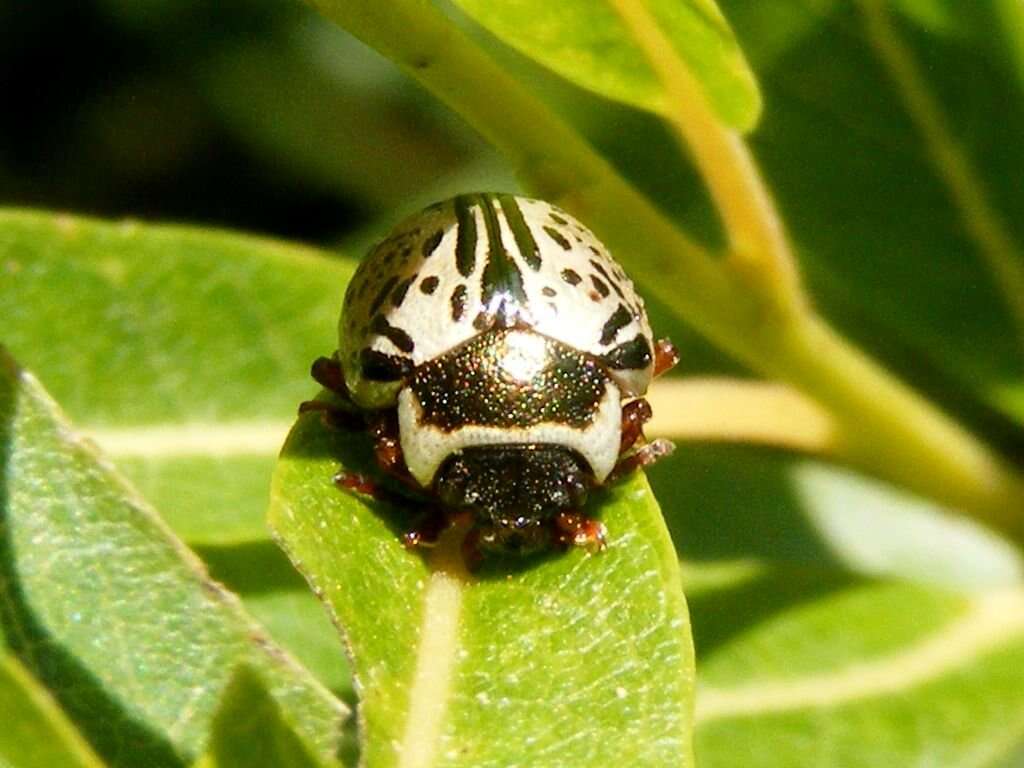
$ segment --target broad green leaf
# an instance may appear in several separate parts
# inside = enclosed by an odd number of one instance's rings
[[[633,41],[627,28],[606,0],[563,0],[555,4],[538,0],[508,0],[498,3],[481,0],[455,0],[462,9],[507,44],[547,66],[569,80],[613,100],[658,113],[666,113],[665,95],[640,48]],[[722,119],[741,130],[750,130],[758,120],[761,104],[756,82],[727,23],[712,0],[649,0],[647,4],[662,30],[693,71]]]
[[[1024,741],[1024,700],[1018,671],[1024,652],[1024,564],[1019,552],[997,537],[925,501],[824,463],[751,448],[681,444],[674,455],[651,470],[651,481],[669,516],[669,525],[682,557],[698,662],[696,752],[701,766],[728,766],[844,768],[861,765],[1010,766]]]
[[[907,765],[978,766],[1014,765],[1024,741],[1024,592],[1019,587],[959,596],[902,584],[830,578],[814,571],[804,574],[768,569],[748,578],[707,591],[690,590],[702,676],[697,701],[697,756],[702,766],[794,767]],[[749,609],[751,600],[770,601],[770,608]]]
[[[207,576],[201,564],[169,531],[137,493],[72,428],[34,378],[3,357],[0,374],[0,623],[6,643],[48,688],[102,756],[116,766],[176,766],[202,752],[218,701],[234,669],[245,662],[261,669],[286,721],[325,759],[337,749],[344,707],[269,639],[245,613],[234,596]]]
[[[459,556],[443,545],[429,556],[403,549],[397,533],[411,522],[398,509],[338,491],[331,481],[340,461],[350,468],[367,470],[370,460],[367,440],[327,430],[314,414],[300,418],[283,452],[272,491],[271,523],[290,556],[326,604],[345,636],[358,692],[363,761],[374,766],[484,766],[509,764],[510,759],[533,765],[595,765],[614,758],[632,765],[691,765],[689,734],[693,673],[689,629],[676,560],[655,503],[642,476],[635,476],[596,498],[594,507],[608,526],[612,545],[598,557],[577,551],[524,561],[492,560],[474,577],[466,576]]]
[[[327,764],[310,752],[284,719],[277,703],[269,693],[259,674],[248,666],[242,666],[235,672],[226,688],[222,700],[213,720],[210,744],[207,754],[196,764],[195,768],[232,768],[236,766],[273,766],[277,768],[324,768]]]
[[[5,652],[0,658],[0,711],[3,717],[3,726],[0,730],[0,766],[7,768],[52,768],[56,766],[71,768],[102,768],[103,764],[76,730],[47,691],[23,667],[13,655]]]
[[[332,349],[334,327],[351,264],[300,246],[213,231],[127,222],[118,224],[35,212],[0,211],[0,311],[2,340],[22,363],[35,372],[85,433],[92,435],[159,509],[174,529],[193,543],[226,545],[267,538],[264,515],[272,459],[307,388],[310,361]]]

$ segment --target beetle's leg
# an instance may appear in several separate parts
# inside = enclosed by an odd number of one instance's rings
[[[449,518],[439,509],[431,507],[412,528],[402,535],[401,540],[404,546],[409,549],[421,547],[431,547],[435,545],[443,532],[450,524]]]
[[[620,478],[636,469],[648,466],[669,455],[675,450],[675,446],[671,441],[664,439],[656,439],[644,445],[635,451],[620,459],[608,477],[608,483]]]
[[[678,351],[672,342],[667,337],[656,341],[654,353],[654,363],[653,376],[657,377],[674,367],[678,362],[680,358]]]
[[[636,399],[623,406],[621,417],[621,429],[620,454],[632,447],[637,440],[643,436],[643,426],[652,417],[652,409],[645,399]]]
[[[399,435],[399,428],[396,411],[392,410],[380,412],[371,418],[369,432],[374,442],[374,452],[377,463],[381,470],[401,482],[408,487],[419,492],[424,490],[411,475],[405,462]]]
[[[366,427],[366,423],[361,413],[356,412],[341,408],[327,401],[313,400],[300,403],[299,413],[320,412],[324,421],[328,426],[338,429],[349,431],[363,431]]]
[[[461,543],[461,552],[466,569],[471,573],[478,570],[484,559],[481,547],[481,530],[474,525],[466,534]]]
[[[323,387],[341,396],[346,400],[351,400],[340,364],[335,353],[333,357],[318,357],[312,365],[310,373],[313,379]]]
[[[361,495],[368,496],[378,501],[399,505],[407,505],[410,500],[406,497],[378,483],[373,479],[361,473],[341,469],[333,477],[334,484],[340,489],[346,490]]]
[[[593,553],[603,550],[607,545],[607,530],[604,524],[579,512],[570,512],[562,511],[553,518],[555,537],[556,542],[564,546],[572,545],[582,547]]]

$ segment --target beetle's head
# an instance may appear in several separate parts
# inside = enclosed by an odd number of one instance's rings
[[[448,509],[471,511],[480,530],[480,543],[483,548],[528,552],[547,548],[552,542],[552,520],[559,512],[582,510],[593,482],[593,474],[587,462],[576,452],[566,447],[552,444],[472,446],[451,455],[441,466],[434,483],[435,490],[442,504]]]

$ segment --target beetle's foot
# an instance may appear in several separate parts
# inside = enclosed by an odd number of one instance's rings
[[[442,533],[449,526],[449,520],[441,511],[431,510],[423,516],[413,528],[405,532],[401,538],[402,544],[408,549],[424,547],[432,547],[436,545]]]
[[[477,571],[483,563],[484,557],[481,547],[481,534],[480,529],[474,526],[468,531],[463,539],[460,547],[463,560],[466,569],[469,573],[473,573]]]
[[[353,411],[338,407],[328,402],[319,400],[311,400],[300,403],[299,414],[314,412],[319,412],[325,425],[331,428],[346,431],[363,431],[366,427],[365,420],[361,414]]]
[[[639,468],[647,467],[674,452],[675,446],[671,441],[664,439],[655,439],[620,460],[615,467],[609,477],[609,481],[614,481]]]
[[[676,347],[668,338],[664,338],[655,341],[653,377],[657,377],[671,369],[679,362],[680,356]]]
[[[554,518],[556,542],[564,546],[576,546],[581,547],[592,553],[600,552],[607,547],[607,530],[604,524],[581,513],[571,512],[561,512]]]
[[[333,357],[320,357],[312,364],[310,373],[313,379],[323,387],[348,399],[349,394],[341,367],[335,353]]]

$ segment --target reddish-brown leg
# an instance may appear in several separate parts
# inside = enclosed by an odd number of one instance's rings
[[[346,400],[350,399],[349,393],[340,364],[336,357],[320,357],[312,364],[310,373],[313,379],[327,389],[343,396]]]
[[[578,546],[586,548],[589,552],[597,552],[602,550],[606,547],[607,532],[604,524],[579,512],[562,512],[554,517],[555,541],[564,546]]]
[[[663,439],[656,439],[646,444],[632,453],[620,459],[608,477],[608,483],[616,480],[636,469],[648,466],[669,455],[676,449],[671,441]]]
[[[672,342],[668,338],[658,340],[655,344],[654,357],[654,366],[653,375],[656,377],[664,373],[669,370],[677,364],[679,360],[679,354]]]
[[[376,461],[381,470],[395,478],[411,489],[419,491],[423,490],[419,484],[411,475],[405,463],[400,441],[397,414],[392,410],[376,414],[370,421],[369,432],[374,442],[374,450]]]
[[[632,447],[637,440],[643,436],[643,426],[652,416],[652,409],[645,399],[638,399],[628,403],[622,408],[621,427],[620,454]]]
[[[416,523],[413,528],[403,534],[401,538],[403,545],[409,549],[421,547],[431,547],[436,544],[441,534],[448,526],[450,522],[447,516],[437,508],[432,508]]]
[[[477,571],[481,565],[484,558],[480,543],[481,537],[481,533],[480,529],[474,526],[466,534],[461,543],[461,553],[466,569],[471,573]]]

